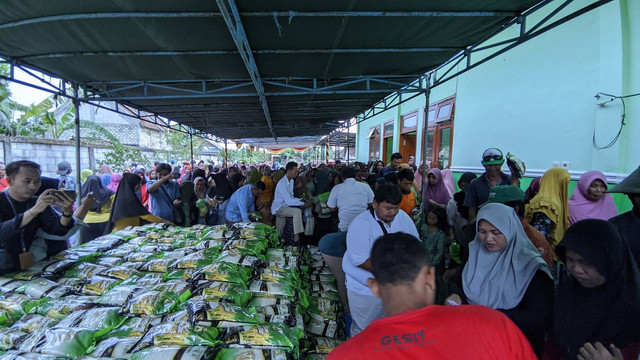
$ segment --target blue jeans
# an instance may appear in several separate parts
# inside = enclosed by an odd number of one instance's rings
[[[347,232],[339,232],[327,234],[321,238],[318,245],[320,253],[328,255],[342,258],[346,250],[346,240]]]

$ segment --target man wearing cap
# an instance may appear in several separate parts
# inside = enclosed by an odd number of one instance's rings
[[[500,185],[494,187],[491,189],[487,203],[501,203],[514,209],[520,220],[527,236],[538,250],[541,252],[543,258],[551,268],[553,264],[553,253],[550,245],[545,236],[528,222],[524,217],[525,206],[524,202],[525,194],[521,189],[516,186],[510,185]]]
[[[620,183],[606,192],[613,193],[623,193],[627,195],[631,201],[633,206],[632,210],[612,218],[609,221],[618,226],[620,233],[629,245],[636,263],[640,265],[640,166]]]
[[[489,194],[492,187],[500,185],[511,185],[512,181],[511,177],[502,172],[501,168],[505,160],[502,151],[496,148],[488,148],[483,154],[481,162],[485,169],[485,173],[470,182],[463,205],[469,208],[469,219],[475,219],[478,207],[489,199]]]
[[[70,175],[72,171],[71,164],[67,161],[63,161],[58,164],[58,169],[56,173],[59,175],[59,182],[61,189],[63,186],[65,190],[76,190],[76,183],[74,178]]]

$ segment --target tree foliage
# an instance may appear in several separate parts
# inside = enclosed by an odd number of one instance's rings
[[[270,154],[265,154],[261,151],[251,151],[249,147],[245,146],[240,149],[236,150],[227,150],[228,161],[231,163],[246,163],[244,164],[261,163],[270,160]],[[224,149],[221,153],[221,156],[224,157]]]
[[[166,156],[166,160],[173,159],[178,161],[191,160],[191,143],[189,135],[178,131],[170,130],[166,132],[165,140],[167,145],[162,153]],[[203,149],[205,142],[201,137],[193,137],[193,150],[194,156]]]
[[[124,146],[118,143],[113,145],[112,149],[104,154],[104,159],[97,159],[98,165],[109,164],[114,171],[121,173],[125,168],[129,168],[130,164],[134,162],[145,167],[145,169],[150,169],[152,164],[151,159],[137,148]]]

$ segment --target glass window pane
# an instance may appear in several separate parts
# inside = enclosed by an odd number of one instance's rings
[[[439,168],[442,169],[449,167],[450,163],[450,155],[451,133],[451,128],[445,128],[439,130],[440,141],[440,145],[438,151],[438,158]]]
[[[452,104],[450,103],[440,107],[438,111],[438,116],[436,117],[440,120],[447,119],[450,117],[450,113],[452,108]]]
[[[392,136],[393,134],[394,128],[394,124],[392,123],[385,125],[384,130],[384,135],[387,136]]]
[[[437,109],[433,108],[429,110],[428,115],[428,119],[429,123],[433,122],[435,120],[435,116],[436,110]]]
[[[416,115],[414,115],[407,117],[403,117],[403,129],[405,129],[412,128],[417,126],[417,119],[418,119]]]

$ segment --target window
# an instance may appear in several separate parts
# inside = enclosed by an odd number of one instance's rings
[[[409,113],[402,115],[401,120],[401,133],[403,134],[409,132],[416,131],[417,129],[418,117],[418,110],[416,110]]]
[[[455,96],[430,105],[427,111],[428,121],[427,152],[426,158],[432,167],[437,167],[441,169],[449,168],[451,165],[451,160],[453,136],[453,127],[455,108]]]
[[[369,135],[369,160],[375,160],[380,159],[380,126],[371,129]]]

